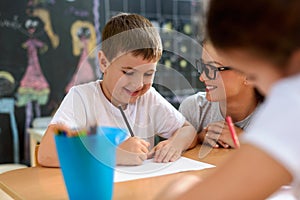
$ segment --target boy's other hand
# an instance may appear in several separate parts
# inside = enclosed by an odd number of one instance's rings
[[[168,140],[166,140],[161,142],[152,149],[148,154],[148,158],[153,158],[155,162],[171,162],[175,161],[180,158],[182,151],[182,149],[172,143],[172,141]]]
[[[147,155],[149,151],[148,148],[150,144],[144,140],[140,139],[136,137],[131,137],[122,143],[121,143],[117,149],[117,153],[116,160],[117,165],[140,165],[144,162],[143,161],[147,159]]]

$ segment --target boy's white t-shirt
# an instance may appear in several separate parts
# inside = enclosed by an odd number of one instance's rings
[[[112,104],[104,95],[100,85],[100,80],[97,81],[72,87],[68,94],[66,96],[52,119],[51,124],[62,123],[71,128],[84,128],[97,125],[100,126],[110,126],[128,129],[121,114],[119,109]],[[167,101],[152,87],[134,103],[128,105],[124,112],[133,131],[136,136],[150,142],[152,148],[154,144],[154,135],[159,134],[161,137],[168,138],[179,128],[183,126],[185,119],[183,115],[179,112]]]
[[[300,125],[300,75],[284,79],[275,84],[266,100],[254,117],[253,122],[246,131],[247,133],[243,135],[243,141],[249,143],[258,147],[266,152],[283,165],[293,176],[293,184],[297,192],[300,193]],[[300,194],[296,195],[300,198]]]

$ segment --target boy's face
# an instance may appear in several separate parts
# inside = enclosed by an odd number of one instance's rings
[[[115,106],[122,105],[130,103],[134,103],[138,98],[147,92],[152,85],[156,69],[157,61],[153,61],[145,60],[140,56],[138,57],[134,56],[130,53],[124,54],[115,59],[109,64],[105,67],[101,67],[103,73],[103,77],[102,88],[105,95]]]

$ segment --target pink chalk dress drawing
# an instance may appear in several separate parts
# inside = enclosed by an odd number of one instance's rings
[[[96,41],[95,31],[93,26],[90,22],[86,21],[76,20],[71,27],[71,33],[73,44],[73,53],[75,56],[80,55],[80,58],[75,72],[67,86],[66,86],[65,90],[66,94],[70,89],[72,86],[89,82],[95,80],[95,73],[91,64],[90,63],[89,58],[93,58],[94,56],[93,51],[95,47]]]

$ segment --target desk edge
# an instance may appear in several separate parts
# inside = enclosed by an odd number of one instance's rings
[[[22,198],[16,194],[16,193],[11,190],[13,189],[11,189],[1,181],[0,182],[0,189],[1,189],[8,195],[12,198],[16,200],[22,200]]]

